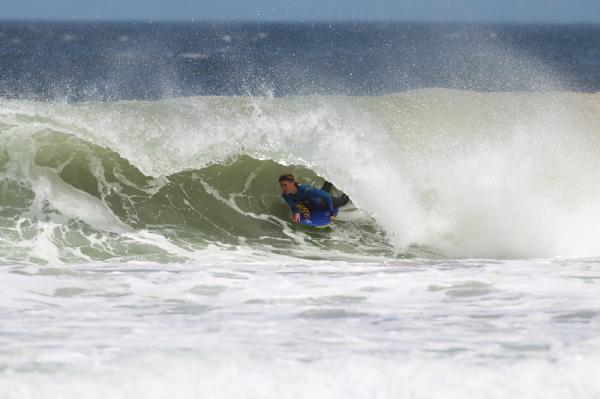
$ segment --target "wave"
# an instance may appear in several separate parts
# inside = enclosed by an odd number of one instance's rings
[[[78,104],[0,100],[0,243],[4,262],[32,262],[136,259],[166,261],[186,259],[211,246],[227,249],[247,248],[268,253],[314,256],[428,256],[501,258],[598,255],[597,237],[600,232],[600,95],[563,92],[527,93],[487,93],[435,89],[372,97],[196,97],[148,101],[92,102]],[[287,210],[278,192],[277,175],[287,172],[296,173],[301,181],[319,185],[326,178],[351,197],[354,204],[341,214],[339,228],[331,234],[313,234],[290,228]]]

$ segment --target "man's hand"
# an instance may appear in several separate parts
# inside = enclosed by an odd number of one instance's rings
[[[293,223],[299,223],[300,219],[300,215],[299,213],[295,213],[293,214],[291,219]]]
[[[330,217],[330,221],[332,222],[336,222],[336,217],[335,215],[331,215]]]

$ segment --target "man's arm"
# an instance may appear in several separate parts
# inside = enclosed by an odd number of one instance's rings
[[[313,188],[313,189],[309,191],[311,196],[319,198],[323,200],[327,205],[331,216],[335,216],[333,205],[333,203],[330,195],[326,192],[316,188]]]
[[[299,213],[299,210],[295,202],[293,201],[288,197],[284,195],[283,196],[283,197],[286,202],[290,207],[293,213]]]

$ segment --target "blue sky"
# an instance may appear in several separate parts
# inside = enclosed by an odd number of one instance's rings
[[[564,23],[583,22],[600,23],[600,0],[0,0],[0,19],[123,20],[180,20],[184,21],[213,20],[230,21],[234,20],[263,21],[385,20],[434,21],[499,21],[522,22],[560,22]]]

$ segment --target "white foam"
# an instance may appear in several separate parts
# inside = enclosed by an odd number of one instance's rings
[[[0,379],[0,390],[10,393],[8,398],[37,398],[76,397],[84,399],[101,398],[129,398],[133,397],[182,399],[203,397],[234,398],[301,398],[314,399],[339,397],[350,398],[376,397],[381,399],[405,397],[429,399],[433,397],[456,398],[476,397],[484,399],[535,398],[562,399],[566,398],[585,399],[600,396],[600,385],[591,375],[599,373],[598,357],[582,356],[567,357],[555,363],[524,361],[492,370],[455,362],[406,358],[398,361],[349,356],[324,361],[303,363],[284,361],[263,362],[233,354],[225,356],[149,354],[109,365],[95,365],[63,374],[9,374]]]
[[[32,118],[45,118],[44,125],[73,134],[117,152],[147,175],[162,176],[225,161],[241,154],[260,159],[270,159],[285,165],[298,164],[310,168],[345,191],[359,208],[374,216],[400,251],[415,242],[450,256],[515,257],[557,256],[590,256],[599,254],[593,237],[600,234],[600,167],[598,160],[599,100],[597,95],[570,93],[478,93],[447,90],[424,90],[385,97],[301,97],[295,98],[201,97],[145,102],[89,103],[70,105],[9,102],[13,112],[23,113]]]
[[[182,58],[198,60],[205,60],[209,58],[209,55],[205,53],[199,52],[185,52],[187,53],[182,53],[181,56]]]
[[[0,296],[3,307],[0,389],[8,398],[105,397],[193,398],[201,396],[265,398],[396,397],[588,398],[600,395],[600,384],[595,377],[600,363],[600,343],[595,335],[600,322],[595,284],[599,259],[516,261],[406,261],[358,263],[301,260],[281,257],[245,258],[237,253],[225,259],[227,252],[215,247],[205,251],[205,260],[190,264],[159,264],[143,262],[74,265],[67,268],[3,267],[0,272],[3,285]]]
[[[66,33],[64,34],[62,34],[61,37],[63,41],[68,43],[74,41],[78,38],[77,35]]]

